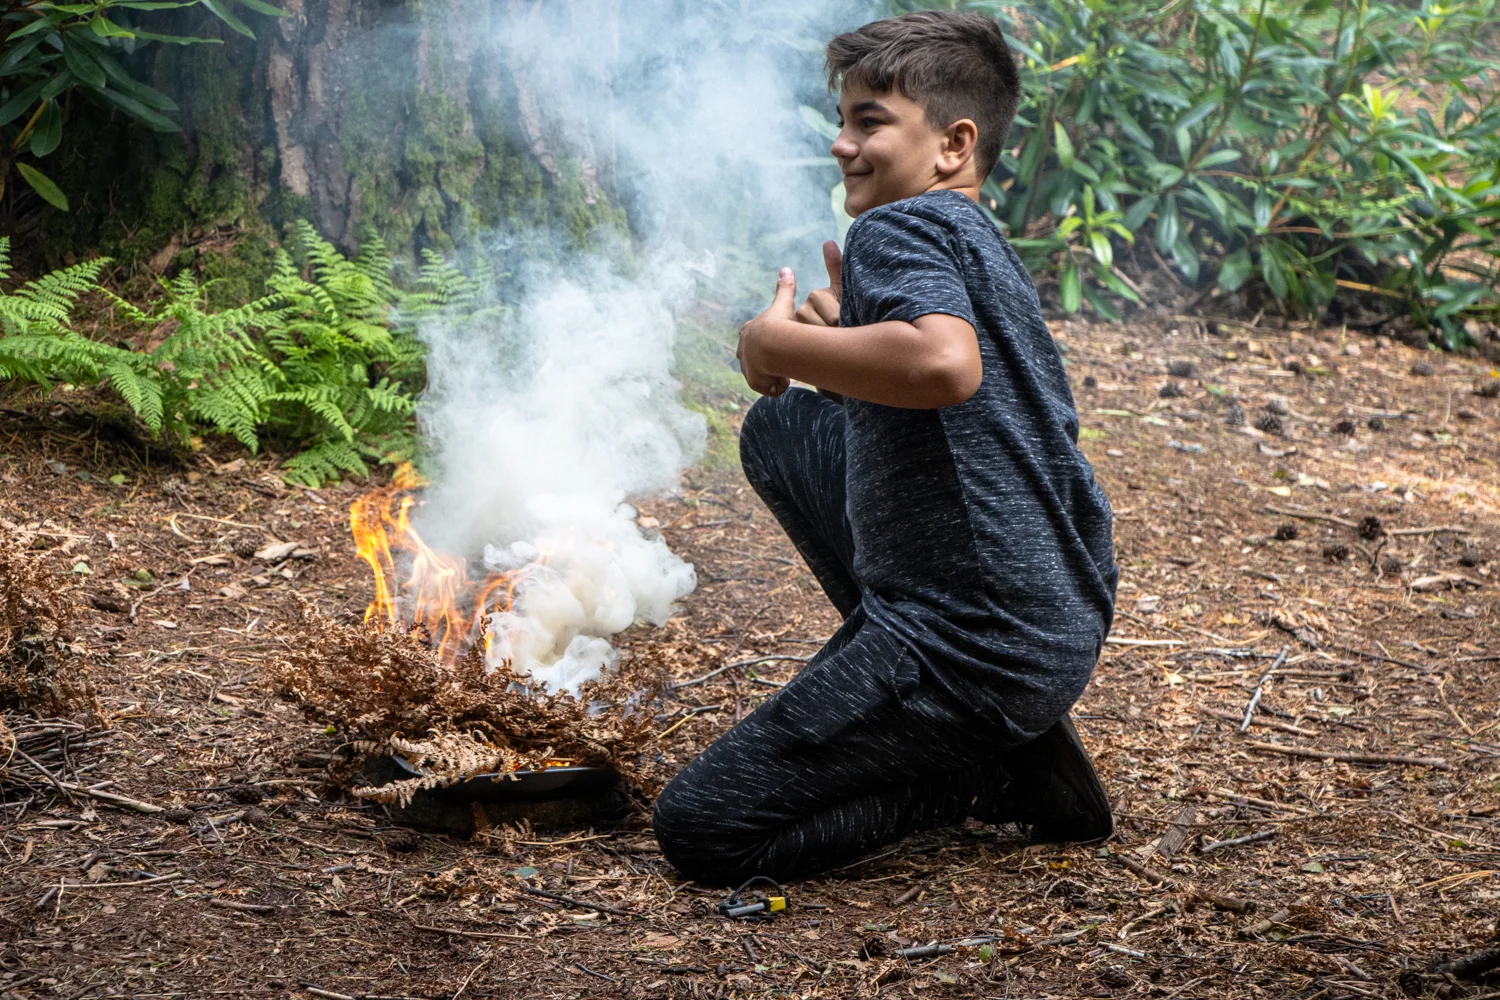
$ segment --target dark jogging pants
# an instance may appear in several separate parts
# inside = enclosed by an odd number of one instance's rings
[[[844,413],[842,406],[807,390],[792,389],[781,397],[759,399],[745,419],[741,435],[741,458],[748,480],[787,532],[845,621],[825,647],[788,684],[707,749],[665,787],[655,805],[654,828],[665,857],[684,875],[704,883],[735,884],[757,874],[788,880],[846,865],[866,852],[920,830],[955,824],[972,815],[995,820],[1009,780],[1001,764],[996,730],[932,683],[924,683],[911,653],[889,632],[868,622],[860,606],[860,588],[852,573],[853,541],[845,513]]]

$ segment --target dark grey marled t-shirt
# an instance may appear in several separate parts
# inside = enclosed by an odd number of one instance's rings
[[[1118,574],[1112,556],[1112,511],[1077,443],[1078,420],[1062,361],[1041,314],[1034,286],[1014,251],[972,200],[954,191],[935,191],[867,211],[847,231],[840,324],[858,326],[943,312],[967,320],[977,332],[984,373],[978,393],[962,404],[935,410],[904,409],[846,399],[847,509],[855,541],[855,574],[866,591],[862,603],[875,622],[902,637],[937,681],[1024,735],[1057,719],[1084,690],[1110,626]]]

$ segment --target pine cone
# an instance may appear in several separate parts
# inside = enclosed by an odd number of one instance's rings
[[[1370,541],[1379,540],[1386,532],[1380,519],[1374,515],[1368,515],[1360,520],[1358,527],[1358,534],[1362,539]]]
[[[1267,397],[1265,405],[1266,411],[1280,415],[1286,415],[1290,414],[1290,406],[1289,402],[1286,398],[1281,396],[1272,395]]]
[[[1226,424],[1231,427],[1242,427],[1246,425],[1247,421],[1245,410],[1237,403],[1232,403],[1226,415]]]
[[[248,532],[239,532],[228,539],[230,551],[239,558],[250,558],[260,547],[262,543],[260,538],[257,534]]]
[[[248,805],[254,805],[259,803],[263,800],[264,796],[260,789],[254,785],[241,783],[230,785],[226,791],[227,797],[237,804]]]
[[[1471,546],[1465,546],[1458,558],[1460,565],[1471,568],[1477,566],[1481,561],[1481,555],[1478,549]]]
[[[384,844],[388,852],[395,853],[409,853],[417,849],[420,844],[420,838],[415,832],[406,828],[395,828],[385,835]]]
[[[1181,398],[1184,394],[1182,390],[1176,383],[1168,382],[1161,386],[1158,392],[1159,397],[1165,399],[1170,399]]]
[[[184,807],[171,807],[161,814],[163,819],[173,824],[184,825],[189,823],[192,819],[194,815],[192,811]]]
[[[1257,429],[1267,434],[1278,436],[1283,434],[1284,428],[1280,417],[1273,413],[1267,412],[1257,416],[1254,425]]]
[[[1393,556],[1387,556],[1381,561],[1380,568],[1383,575],[1398,576],[1405,570],[1405,565],[1400,558]]]
[[[1284,370],[1297,374],[1301,374],[1304,370],[1303,364],[1299,359],[1289,357],[1285,359],[1282,366]]]
[[[1425,360],[1419,360],[1412,365],[1410,369],[1410,373],[1415,376],[1422,377],[1432,377],[1435,373],[1435,368],[1431,363]]]
[[[1289,541],[1297,539],[1300,533],[1298,526],[1291,523],[1283,523],[1276,528],[1273,536],[1276,541]]]
[[[1341,562],[1348,559],[1350,552],[1349,546],[1341,542],[1333,542],[1324,546],[1322,553],[1324,558],[1331,562]]]
[[[242,820],[246,825],[257,828],[265,828],[270,826],[272,822],[269,813],[257,806],[251,806],[244,811]]]
[[[1097,378],[1092,375],[1085,376],[1082,383],[1085,388],[1096,388],[1098,384]]]
[[[1485,382],[1481,383],[1475,387],[1475,394],[1484,398],[1493,398],[1500,397],[1500,378],[1493,378]]]
[[[1194,376],[1195,372],[1195,366],[1193,362],[1188,360],[1173,360],[1168,363],[1167,368],[1167,373],[1173,377],[1182,378],[1190,378]]]
[[[1335,433],[1345,437],[1352,437],[1356,434],[1357,424],[1352,420],[1346,419],[1338,422],[1334,427]]]
[[[1366,426],[1372,431],[1380,432],[1385,430],[1386,426],[1384,419],[1379,416],[1371,416],[1366,422]]]
[[[886,956],[889,952],[888,942],[885,938],[878,936],[873,936],[860,943],[859,954],[862,959],[867,960]]]

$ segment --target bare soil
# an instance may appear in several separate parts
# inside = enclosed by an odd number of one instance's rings
[[[0,518],[42,532],[52,568],[73,585],[107,729],[74,729],[9,715],[23,746],[58,748],[31,763],[12,753],[0,773],[0,997],[795,997],[1294,997],[1500,996],[1500,982],[1443,977],[1432,965],[1492,943],[1500,910],[1500,702],[1494,571],[1500,571],[1499,401],[1472,392],[1493,374],[1478,363],[1361,340],[1349,356],[1335,333],[1165,320],[1154,326],[1057,325],[1073,375],[1086,450],[1115,505],[1122,580],[1114,635],[1076,717],[1114,800],[1119,830],[1107,845],[1026,844],[1012,829],[972,825],[918,836],[830,876],[790,886],[791,910],[760,925],[713,916],[719,895],[682,881],[658,855],[644,810],[617,828],[558,831],[490,827],[467,841],[395,827],[384,807],[351,800],[324,767],[341,741],[267,683],[299,594],[330,614],[360,614],[372,588],[347,536],[347,503],[363,488],[287,489],[262,462],[212,464],[202,452],[184,468],[144,468],[129,451],[55,421],[44,407],[0,421]],[[810,655],[838,622],[815,582],[738,473],[690,471],[679,496],[641,505],[701,578],[667,633],[627,635],[626,649],[648,656],[666,638],[679,682],[742,659]],[[797,660],[753,663],[673,691],[661,706],[662,752],[678,767],[795,673]],[[269,539],[298,542],[316,555],[272,565],[241,554]],[[50,778],[171,810],[145,814],[85,792],[62,796]],[[899,950],[977,936],[994,943],[911,959]],[[1271,396],[1282,397],[1279,434],[1254,430]],[[1239,727],[1262,676],[1285,648],[1244,734]],[[1227,423],[1231,395],[1242,404],[1250,429]]]

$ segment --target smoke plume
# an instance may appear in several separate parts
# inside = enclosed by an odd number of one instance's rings
[[[627,499],[669,492],[704,448],[705,421],[681,403],[672,370],[678,315],[710,286],[719,293],[753,271],[769,293],[776,264],[816,259],[818,241],[835,234],[828,193],[831,172],[808,167],[823,145],[799,117],[798,106],[817,85],[817,62],[806,55],[822,32],[811,5],[760,4],[735,16],[713,3],[702,8],[658,0],[621,5],[601,2],[511,5],[495,49],[495,72],[514,74],[522,128],[542,155],[571,164],[587,197],[621,199],[631,220],[628,240],[599,239],[586,251],[553,234],[497,232],[467,251],[485,256],[501,279],[497,307],[470,319],[439,316],[420,326],[429,349],[429,386],[418,409],[434,475],[417,526],[436,547],[481,560],[489,571],[517,573],[513,606],[491,617],[491,663],[504,659],[554,690],[574,690],[616,660],[608,638],[639,621],[661,626],[696,583],[693,568],[639,529]]]

